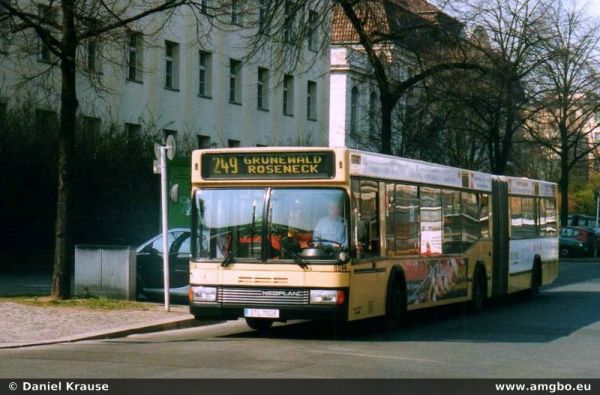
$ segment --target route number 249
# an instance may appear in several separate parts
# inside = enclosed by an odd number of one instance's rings
[[[212,158],[213,164],[213,174],[237,174],[239,170],[237,158],[233,157],[226,158],[222,157],[216,157]]]

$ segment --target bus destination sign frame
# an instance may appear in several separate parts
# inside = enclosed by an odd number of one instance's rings
[[[251,180],[274,179],[278,178],[285,179],[333,179],[335,175],[335,153],[331,151],[324,151],[308,152],[255,152],[233,153],[209,153],[203,154],[201,162],[201,177],[208,180],[244,179]]]

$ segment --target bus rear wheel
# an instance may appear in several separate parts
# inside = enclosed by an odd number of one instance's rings
[[[266,331],[271,328],[273,324],[273,320],[266,319],[252,318],[246,318],[246,322],[248,326],[252,329],[262,332]]]
[[[531,286],[527,295],[532,298],[540,294],[540,288],[542,284],[542,276],[541,263],[540,261],[536,261],[533,266],[532,270],[531,279]]]
[[[472,284],[472,297],[468,304],[468,309],[470,313],[476,314],[481,313],[483,309],[485,300],[485,286],[486,288],[484,270],[479,267],[477,267],[475,271],[474,279]]]

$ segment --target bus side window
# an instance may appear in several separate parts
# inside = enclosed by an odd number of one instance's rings
[[[487,239],[491,237],[490,228],[490,223],[491,211],[489,205],[489,195],[485,194],[480,194],[480,229],[481,233],[479,237]]]
[[[546,230],[545,232],[547,237],[555,237],[557,232],[557,219],[556,202],[554,198],[545,198],[546,218]]]
[[[353,207],[358,210],[355,227],[357,244],[355,247],[361,250],[364,255],[379,255],[380,238],[379,233],[379,222],[378,203],[379,199],[378,186],[378,182],[367,180],[354,180],[352,183]]]
[[[386,220],[387,256],[415,255],[419,255],[419,210],[418,187],[414,185],[388,183],[386,186]]]
[[[518,239],[522,238],[522,206],[521,197],[515,196],[511,196],[510,199],[511,234],[510,232],[511,239]]]
[[[421,255],[428,256],[435,256],[442,254],[442,212],[441,189],[429,187],[420,187],[420,224],[421,246]]]

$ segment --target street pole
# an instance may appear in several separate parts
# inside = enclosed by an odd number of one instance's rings
[[[168,146],[162,145],[160,148],[160,163],[161,185],[161,207],[163,242],[163,261],[164,283],[164,302],[166,312],[170,311],[169,288],[170,288],[169,271],[168,221],[167,187],[167,171],[166,160]]]
[[[598,236],[600,236],[598,233],[598,214],[600,214],[600,191],[596,191],[596,228],[594,233],[596,234],[596,245],[594,249],[594,258],[598,258]]]

